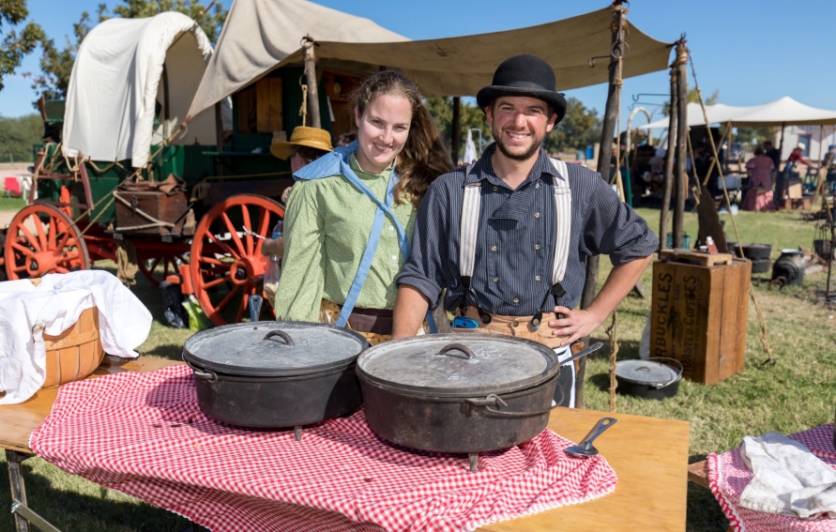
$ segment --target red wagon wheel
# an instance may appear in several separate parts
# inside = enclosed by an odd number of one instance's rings
[[[266,197],[254,195],[237,195],[222,201],[201,218],[194,235],[190,255],[190,271],[195,294],[203,310],[215,325],[240,322],[245,314],[250,296],[262,293],[262,280],[269,259],[261,253],[262,241],[242,231],[244,227],[257,234],[267,236],[278,220],[284,216],[284,209],[279,203]],[[273,308],[266,300],[261,312],[268,312]]]
[[[24,208],[15,215],[8,229],[4,246],[5,269],[10,280],[32,277],[40,277],[49,273],[67,273],[71,271],[91,269],[88,253],[81,231],[66,214],[48,205],[34,204]]]
[[[164,250],[152,253],[137,249],[137,264],[140,271],[154,286],[157,286],[169,276],[179,274],[179,268],[180,264],[188,264],[189,262],[187,255],[189,251],[172,251]]]

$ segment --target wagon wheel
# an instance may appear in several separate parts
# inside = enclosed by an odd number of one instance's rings
[[[40,277],[49,273],[67,273],[71,271],[91,269],[88,253],[81,231],[66,214],[48,205],[34,204],[24,208],[15,215],[9,226],[4,247],[5,267],[9,280],[33,277]]]
[[[201,218],[194,235],[190,255],[190,271],[195,294],[203,310],[215,325],[240,322],[246,313],[249,297],[256,294],[262,294],[262,280],[269,258],[261,254],[262,240],[245,233],[241,228],[245,227],[259,235],[267,235],[279,219],[284,217],[284,208],[272,199],[255,195],[237,195],[222,201]],[[271,304],[266,298],[261,313],[272,312]]]
[[[179,264],[188,264],[187,252],[181,252],[175,251],[152,254],[148,254],[137,249],[137,264],[140,271],[154,286],[159,286],[161,282],[171,275],[179,274]]]

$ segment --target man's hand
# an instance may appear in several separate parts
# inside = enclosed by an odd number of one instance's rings
[[[291,185],[284,190],[279,201],[286,206],[288,198],[292,189],[292,185]]]
[[[561,342],[561,346],[569,345],[574,342],[589,335],[603,322],[603,318],[598,318],[594,313],[587,309],[572,310],[566,307],[560,306],[556,306],[554,310],[555,314],[562,314],[563,318],[549,321],[548,326],[552,328],[552,334],[555,336],[570,336]]]

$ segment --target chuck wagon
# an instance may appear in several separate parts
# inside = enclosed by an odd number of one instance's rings
[[[183,14],[165,13],[146,19],[111,19],[94,28],[81,44],[66,101],[45,103],[46,143],[38,148],[28,205],[16,214],[8,229],[0,257],[10,280],[89,268],[96,260],[115,259],[121,272],[134,265],[155,284],[177,272],[187,287],[191,287],[204,312],[216,325],[241,321],[250,296],[261,293],[268,258],[262,255],[260,235],[266,235],[285,212],[277,200],[292,181],[287,163],[270,155],[271,142],[289,137],[294,127],[303,123],[328,130],[335,136],[354,129],[347,96],[365,76],[385,68],[400,70],[418,83],[427,96],[454,96],[454,131],[458,133],[458,97],[471,95],[490,83],[494,69],[505,57],[526,52],[541,56],[553,66],[561,91],[607,81],[606,67],[590,68],[590,59],[610,56],[612,8],[606,8],[573,18],[511,31],[413,42],[370,21],[302,0],[237,0],[232,5],[215,51],[197,24]],[[632,44],[624,63],[624,78],[667,68],[668,45],[649,37],[627,22]],[[460,135],[454,134],[451,140],[455,157]]]

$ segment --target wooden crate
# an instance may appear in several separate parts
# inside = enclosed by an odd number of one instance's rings
[[[169,195],[160,191],[131,191],[121,190],[113,193],[119,196],[115,202],[115,211],[117,223],[115,231],[136,234],[153,234],[158,235],[181,234],[186,220],[186,212],[188,208],[188,201],[184,192],[176,193]],[[159,225],[154,221],[158,221],[174,224],[174,228]]]
[[[98,316],[98,309],[94,307],[83,311],[75,325],[57,336],[43,335],[46,351],[46,375],[43,387],[52,387],[87,377],[100,365],[104,357],[104,352],[99,335]]]
[[[736,258],[727,264],[702,265],[676,261],[673,257],[669,260],[657,260],[653,266],[653,277],[650,350],[652,357],[671,357],[683,363],[683,377],[704,384],[713,384],[744,370],[748,306],[752,262]]]

